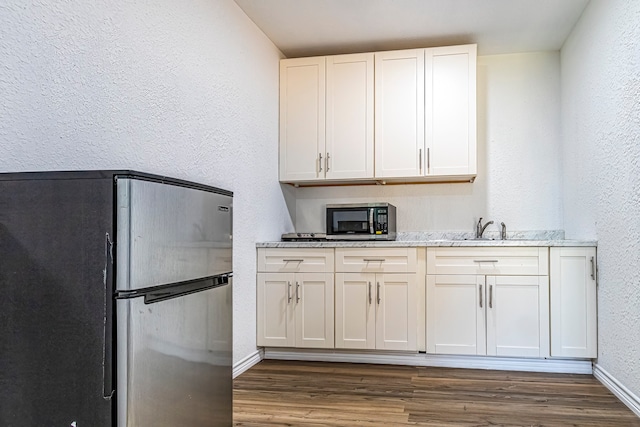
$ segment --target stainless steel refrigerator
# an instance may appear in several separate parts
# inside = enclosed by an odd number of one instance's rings
[[[232,192],[212,187],[134,171],[89,171],[0,174],[0,325],[0,425],[11,426],[145,427],[150,426],[229,426],[232,422]]]

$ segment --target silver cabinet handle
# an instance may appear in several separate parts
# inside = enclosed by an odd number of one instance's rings
[[[318,165],[319,167],[319,172],[322,172],[323,171],[322,164],[322,158],[323,158],[321,153],[319,153]]]
[[[376,291],[377,297],[377,304],[379,305],[381,301],[380,294],[380,284],[381,283],[377,282],[377,293]]]
[[[287,283],[287,304],[291,303],[292,298],[291,295],[291,283],[289,280]]]
[[[595,262],[594,257],[592,257],[590,258],[591,268],[591,277],[594,281],[595,279]]]
[[[287,263],[290,262],[297,262],[301,263],[304,262],[304,259],[283,259],[283,262]]]
[[[430,148],[427,148],[427,171],[429,171],[430,167]]]
[[[366,262],[384,262],[387,260],[385,259],[370,259],[364,258],[363,261]]]
[[[419,171],[421,175],[422,173],[422,150],[420,147],[419,152]]]
[[[327,173],[329,170],[330,153],[328,152],[326,153],[325,164],[325,169]]]
[[[368,295],[369,305],[373,304],[372,303],[371,286],[371,282],[368,282]]]
[[[473,260],[473,262],[478,263],[497,263],[500,261],[496,260]]]
[[[481,309],[483,306],[483,286],[481,285],[479,285],[479,305]]]
[[[299,290],[300,286],[298,282],[296,282],[296,302],[297,304],[300,300],[301,299],[299,295]]]
[[[492,291],[493,287],[491,284],[489,287],[489,308],[492,308]]]

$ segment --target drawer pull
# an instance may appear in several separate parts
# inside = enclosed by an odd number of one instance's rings
[[[371,285],[371,282],[368,282],[368,295],[369,305],[373,304],[372,303]]]
[[[363,259],[364,262],[384,262],[387,260],[385,259]]]
[[[380,294],[380,284],[381,283],[377,282],[377,304],[379,305],[381,301]]]
[[[298,282],[296,282],[296,303],[299,303],[301,298],[300,298],[299,294],[299,290],[300,286]]]
[[[473,262],[478,263],[496,263],[500,261],[496,260],[473,260]]]
[[[479,305],[481,309],[483,306],[483,286],[481,285],[479,285]]]
[[[283,262],[287,263],[290,262],[296,262],[300,263],[304,262],[304,259],[283,259]]]
[[[291,283],[289,280],[287,283],[287,302],[288,304],[291,303],[292,298],[291,293]]]

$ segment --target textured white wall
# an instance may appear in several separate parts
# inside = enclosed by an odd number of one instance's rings
[[[282,189],[277,182],[278,94],[278,62],[281,54],[232,0],[145,0],[43,1],[3,0],[0,6],[0,171],[103,169],[135,169],[214,185],[234,191],[234,362],[256,350],[255,331],[255,241],[277,240],[281,233],[292,226]]]
[[[640,397],[640,3],[636,0],[592,0],[561,51],[562,90],[564,221],[567,238],[598,238],[598,314],[599,364],[636,395]]]
[[[504,220],[509,230],[537,230],[562,229],[560,164],[560,57],[558,52],[535,53],[485,56],[478,57],[478,177],[474,183],[296,188],[296,231],[316,231],[325,229],[323,212],[325,204],[378,201],[387,201],[398,207],[398,231],[432,231],[449,230],[472,231],[479,216],[496,221],[488,230],[499,231],[499,223]]]

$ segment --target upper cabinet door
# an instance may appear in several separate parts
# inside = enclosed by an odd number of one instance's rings
[[[374,145],[374,53],[341,55],[327,57],[326,70],[326,132],[325,175],[327,179],[373,178],[374,157],[373,153]]]
[[[425,166],[424,157],[424,49],[381,52],[375,53],[375,174],[376,178],[393,177],[412,177],[424,175]]]
[[[281,60],[280,66],[280,181],[314,180],[324,179],[325,169],[325,57],[313,57]]]
[[[425,119],[426,123],[425,138],[427,151],[426,160],[426,174],[432,176],[476,175],[476,67],[477,45],[472,45],[457,46],[425,49]]]

